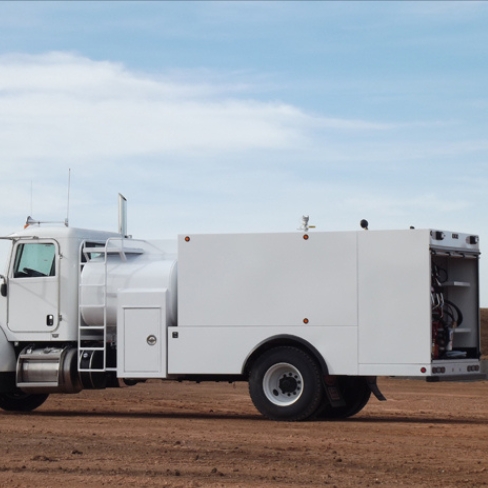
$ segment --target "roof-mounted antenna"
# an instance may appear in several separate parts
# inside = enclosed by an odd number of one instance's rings
[[[67,204],[67,215],[64,223],[67,228],[69,225],[69,218],[70,200],[70,182],[71,168],[69,168],[68,177],[68,185]]]

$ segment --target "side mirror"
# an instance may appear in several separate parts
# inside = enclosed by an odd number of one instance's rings
[[[5,276],[1,275],[0,276],[1,283],[0,286],[0,295],[4,297],[7,297],[7,281]]]

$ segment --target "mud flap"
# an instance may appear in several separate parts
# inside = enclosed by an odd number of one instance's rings
[[[382,394],[378,386],[377,385],[377,379],[376,375],[371,377],[367,377],[367,383],[371,391],[374,395],[379,401],[387,401],[386,397]]]
[[[324,384],[326,396],[330,406],[334,408],[339,407],[344,407],[346,404],[341,392],[337,386],[336,380],[334,376],[324,376]]]

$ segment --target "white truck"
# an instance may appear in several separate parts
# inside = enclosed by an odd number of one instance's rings
[[[372,392],[380,399],[384,399],[375,382],[378,375],[426,378],[431,381],[481,379],[478,268],[480,250],[477,236],[436,230],[405,230],[333,232],[311,232],[306,225],[301,232],[249,234],[181,234],[175,242],[151,242],[128,238],[123,224],[116,233],[38,224],[29,219],[31,225],[10,236],[11,252],[4,276],[0,276],[0,407],[9,411],[30,411],[41,405],[51,393],[69,393],[134,384],[148,379],[204,381],[247,381],[253,403],[264,416],[276,420],[303,420],[313,418],[346,418],[359,412],[367,403]]]

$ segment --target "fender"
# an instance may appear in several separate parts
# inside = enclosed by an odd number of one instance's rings
[[[295,346],[299,345],[308,350],[316,359],[319,363],[321,369],[324,376],[329,374],[326,362],[322,356],[314,346],[304,339],[293,335],[283,334],[269,337],[257,344],[248,355],[243,365],[242,374],[245,374],[246,369],[250,361],[259,352],[271,347],[281,345],[288,345]]]
[[[0,328],[0,372],[16,372],[16,356],[13,345],[12,343],[8,341],[4,331]]]

